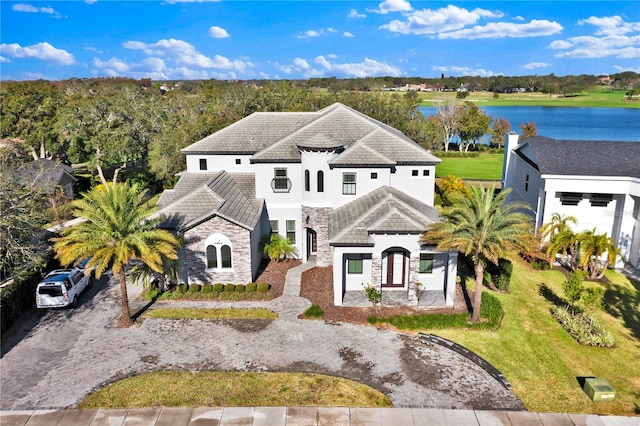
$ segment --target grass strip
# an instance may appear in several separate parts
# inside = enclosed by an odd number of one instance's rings
[[[437,314],[401,315],[386,317],[377,317],[373,316],[368,318],[368,322],[371,324],[389,323],[399,330],[420,331],[424,331],[440,329],[469,329],[490,330],[498,328],[503,314],[503,310],[500,301],[486,290],[482,296],[481,316],[484,321],[477,324],[472,324],[469,322],[470,314]]]
[[[151,318],[174,319],[276,319],[279,314],[264,308],[157,308],[145,312],[144,317]]]
[[[499,181],[502,176],[503,160],[504,154],[481,154],[477,157],[441,157],[442,162],[436,166],[436,177],[442,177],[450,175],[459,177],[463,179],[492,180]]]
[[[346,379],[324,375],[304,373],[207,372],[161,371],[140,375],[115,382],[93,393],[78,405],[79,409],[154,407],[158,406],[173,407],[197,407],[201,406],[218,407],[245,406],[345,406],[368,407],[392,407],[392,403],[387,396],[368,386]]]

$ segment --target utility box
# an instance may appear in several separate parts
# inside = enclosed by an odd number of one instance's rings
[[[594,402],[612,401],[615,397],[615,391],[610,385],[607,380],[599,378],[586,378],[583,386],[583,390],[590,398]]]

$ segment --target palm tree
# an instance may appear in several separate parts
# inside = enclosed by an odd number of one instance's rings
[[[268,255],[269,258],[278,262],[288,257],[292,257],[295,253],[295,248],[292,244],[288,238],[285,238],[278,234],[271,234],[268,238],[268,242],[264,243],[263,252]]]
[[[573,223],[575,225],[577,221],[576,217],[572,216],[564,216],[557,212],[552,214],[550,222],[543,225],[540,230],[540,235],[543,242],[547,237],[552,243],[555,236],[560,233],[570,230],[569,223]]]
[[[564,261],[567,252],[570,258],[570,264],[569,266],[571,270],[575,270],[578,266],[577,253],[577,247],[579,246],[581,238],[580,234],[576,234],[569,229],[567,229],[558,233],[553,237],[553,241],[544,249],[549,258],[550,264],[554,262],[558,253],[561,253]]]
[[[470,257],[474,265],[476,286],[473,302],[473,311],[471,322],[476,323],[480,321],[480,312],[482,296],[484,271],[489,262],[497,265],[500,259],[516,259],[519,253],[526,250],[533,235],[532,219],[522,211],[530,208],[524,203],[504,203],[509,189],[496,194],[494,189],[471,188],[471,196],[467,197],[457,194],[452,197],[453,205],[444,209],[441,213],[445,220],[429,226],[422,236],[422,241],[429,244],[436,244],[437,250],[457,250]]]
[[[620,249],[614,246],[613,239],[608,237],[607,234],[596,234],[595,229],[591,231],[585,231],[580,234],[580,249],[581,253],[580,264],[584,271],[588,271],[590,275],[590,279],[599,279],[603,277],[609,264],[614,264],[620,254]],[[600,260],[605,253],[607,255],[603,265],[600,267]]]
[[[63,231],[61,237],[53,238],[56,257],[65,266],[90,256],[84,273],[94,272],[97,279],[110,267],[115,277],[119,277],[119,282],[122,312],[118,322],[122,326],[132,326],[132,322],[128,302],[125,270],[130,261],[139,260],[157,272],[162,272],[163,259],[177,259],[178,240],[169,232],[155,227],[160,219],[148,220],[154,210],[145,200],[145,192],[137,185],[113,182],[97,186],[84,195],[82,199],[74,201],[74,215],[79,218],[85,218],[84,222]]]

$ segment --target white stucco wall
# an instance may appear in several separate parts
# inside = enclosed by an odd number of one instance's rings
[[[223,170],[234,173],[241,173],[252,172],[253,168],[249,161],[250,155],[186,155],[187,171],[192,173],[203,172],[215,172]],[[200,159],[207,159],[207,170],[200,170]],[[240,160],[240,164],[236,164],[236,160]]]
[[[396,167],[395,173],[390,174],[390,186],[398,189],[430,206],[434,206],[435,172],[435,166],[403,166]],[[417,171],[417,176],[412,175],[414,171]],[[426,177],[424,173],[428,174]]]

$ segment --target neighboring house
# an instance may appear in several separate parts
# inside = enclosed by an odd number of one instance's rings
[[[41,158],[25,165],[21,172],[20,178],[26,185],[37,187],[43,191],[47,195],[54,195],[56,189],[61,188],[68,199],[73,199],[74,195],[74,185],[78,180],[73,176],[74,172],[72,167],[50,159]]]
[[[549,222],[553,213],[575,217],[578,223],[571,227],[577,232],[595,229],[597,233],[605,233],[613,239],[627,261],[638,266],[640,247],[640,142],[588,141],[559,140],[538,136],[520,141],[517,134],[509,134],[507,140],[503,169],[502,188],[512,188],[510,200],[526,201],[532,208],[536,229]]]
[[[165,191],[159,201],[160,213],[168,217],[165,226],[185,236],[181,253],[182,281],[200,283],[250,282],[256,279],[262,257],[260,240],[276,232],[293,242],[298,257],[304,262],[314,258],[319,266],[333,265],[334,303],[341,306],[348,291],[363,294],[363,285],[368,283],[399,296],[406,301],[415,301],[415,284],[420,281],[423,289],[434,294],[441,305],[454,305],[457,252],[442,253],[420,243],[419,239],[426,226],[441,219],[433,206],[435,169],[440,160],[397,130],[337,102],[317,112],[255,113],[183,149],[187,165],[174,189]]]

